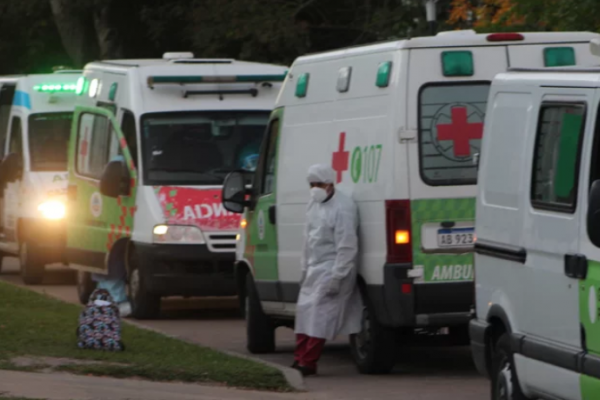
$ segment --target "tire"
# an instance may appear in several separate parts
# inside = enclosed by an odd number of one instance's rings
[[[503,334],[498,340],[495,345],[492,363],[492,367],[491,396],[492,400],[529,400],[522,392],[519,385],[510,344],[510,339],[507,334]]]
[[[91,277],[91,273],[82,271],[76,271],[77,275],[77,292],[80,303],[84,305],[88,302],[91,295],[96,288],[97,284],[93,281]]]
[[[44,277],[45,265],[43,259],[43,255],[40,248],[28,240],[21,243],[19,251],[19,256],[21,275],[23,282],[28,285],[38,285],[42,283]]]
[[[161,297],[151,293],[147,290],[147,278],[144,273],[144,271],[140,269],[135,261],[135,257],[132,264],[127,285],[130,303],[131,303],[131,316],[136,319],[142,320],[155,319],[160,315]]]
[[[255,354],[260,354],[271,353],[275,351],[275,326],[271,318],[264,313],[255,287],[253,279],[251,274],[246,274],[246,284],[245,297],[247,337],[247,348],[250,353]]]
[[[361,290],[364,306],[362,320],[362,330],[359,334],[351,335],[350,339],[352,356],[359,372],[362,374],[368,374],[373,375],[390,373],[396,364],[397,340],[397,332],[392,329],[384,327],[378,321],[375,316],[374,308],[363,290]]]

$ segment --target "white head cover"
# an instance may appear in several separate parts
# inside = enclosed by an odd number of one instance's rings
[[[308,175],[307,177],[308,183],[318,183],[333,184],[335,180],[335,172],[329,165],[323,164],[317,164],[312,166],[308,170]]]

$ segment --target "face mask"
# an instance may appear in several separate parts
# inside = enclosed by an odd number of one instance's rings
[[[312,198],[315,202],[321,203],[325,201],[327,199],[328,195],[327,191],[324,189],[318,187],[314,187],[310,189],[310,193]]]

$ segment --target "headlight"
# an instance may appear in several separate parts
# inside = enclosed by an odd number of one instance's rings
[[[153,243],[184,244],[204,244],[205,240],[201,230],[198,227],[192,226],[164,225],[156,225],[153,230]]]
[[[49,219],[56,220],[64,218],[66,214],[66,207],[62,202],[54,200],[50,200],[42,203],[38,206],[38,210],[42,213],[43,217]]]

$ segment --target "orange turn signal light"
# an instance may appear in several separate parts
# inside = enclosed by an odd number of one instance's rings
[[[395,243],[398,244],[409,244],[410,242],[410,232],[406,230],[397,230],[395,233]]]
[[[242,219],[240,223],[240,227],[243,229],[245,229],[247,225],[247,221],[246,219]]]

